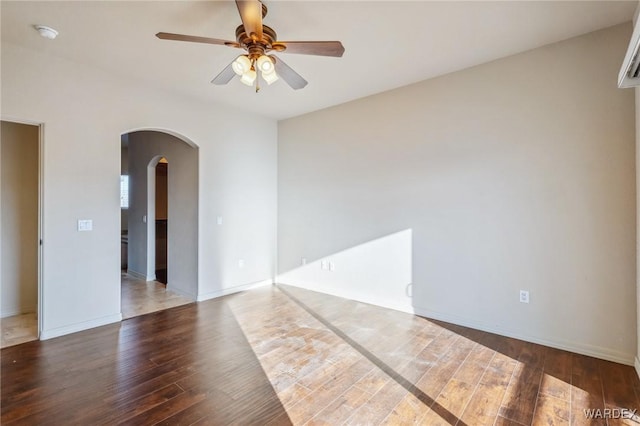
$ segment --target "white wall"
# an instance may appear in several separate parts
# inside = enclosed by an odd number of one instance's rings
[[[148,210],[148,169],[151,161],[163,157],[169,161],[168,197],[169,218],[168,223],[168,279],[167,288],[195,300],[198,294],[198,149],[187,144],[174,136],[164,133],[147,131],[129,133],[130,210],[129,235],[129,270],[155,280],[155,261],[152,269],[147,268],[149,264],[148,241],[154,251],[151,257],[155,258],[155,208]],[[152,173],[155,183],[155,163]],[[148,219],[143,223],[143,215]]]
[[[314,290],[321,289],[322,292],[356,300],[363,300],[381,306],[404,311],[413,311],[412,300],[412,231],[407,229],[328,255],[318,259],[300,259],[301,265],[278,276],[279,282],[293,283],[297,286]]]
[[[19,314],[37,312],[38,260],[38,176],[39,128],[35,126],[1,121],[1,187],[0,193],[2,200],[2,255],[1,286],[2,298],[0,312],[0,318]]]
[[[140,129],[167,129],[190,139],[199,147],[199,192],[198,295],[200,299],[238,290],[257,282],[272,280],[275,267],[276,177],[277,127],[274,121],[209,104],[200,103],[147,87],[144,82],[128,81],[91,67],[3,42],[1,48],[3,117],[14,117],[44,123],[44,206],[43,339],[120,320],[120,226],[119,189],[121,134]],[[78,219],[92,219],[94,231],[89,232],[76,231]],[[236,262],[239,257],[246,259],[245,268],[239,269]],[[203,82],[203,90],[217,90],[207,82]],[[216,225],[216,216],[224,216],[224,225]]]
[[[633,92],[616,89],[616,77],[632,28],[625,24],[458,72],[279,123],[279,230],[279,273],[285,283],[350,295],[359,287],[359,300],[372,302],[368,272],[352,277],[352,282],[339,282],[327,272],[325,281],[312,285],[312,270],[300,276],[301,257],[312,261],[329,258],[347,249],[367,246],[371,241],[401,231],[412,230],[412,308],[419,314],[631,364],[636,350],[634,105]],[[359,258],[345,261],[361,263],[360,270],[374,270],[385,257],[364,252]],[[405,304],[406,288],[398,282],[386,290],[388,304]],[[530,304],[519,303],[519,289],[530,290]],[[352,267],[335,262],[336,271]]]

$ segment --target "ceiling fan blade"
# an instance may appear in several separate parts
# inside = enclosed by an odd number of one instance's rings
[[[286,49],[284,52],[288,53],[337,57],[342,57],[345,50],[344,47],[340,41],[277,41],[276,43],[285,45]]]
[[[246,33],[248,35],[256,40],[261,40],[263,36],[262,9],[262,5],[260,1],[256,0],[236,0],[237,7]]]
[[[305,79],[296,72],[279,58],[274,55],[270,56],[275,59],[275,70],[278,75],[292,88],[296,90],[304,88],[308,83]]]
[[[226,67],[210,82],[217,85],[226,85],[236,74],[233,69],[232,67],[232,63],[231,63]]]
[[[201,43],[211,44],[218,45],[226,45],[232,47],[240,47],[237,42],[206,37],[194,36],[162,32],[158,32],[155,36],[161,39],[168,40],[183,41]]]

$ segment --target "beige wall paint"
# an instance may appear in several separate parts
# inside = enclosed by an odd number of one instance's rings
[[[35,126],[1,121],[0,152],[1,165],[2,231],[2,259],[1,282],[2,299],[0,317],[4,317],[24,313],[36,312],[38,299],[38,224],[39,128]]]
[[[198,278],[199,300],[239,290],[255,284],[272,281],[275,267],[276,180],[277,126],[274,121],[210,103],[201,103],[147,86],[144,81],[131,81],[89,66],[50,55],[46,50],[36,51],[19,47],[3,41],[1,47],[2,115],[44,124],[44,255],[42,336],[48,338],[120,320],[120,226],[119,187],[121,135],[135,130],[162,129],[185,136],[199,147],[200,163],[198,181],[201,188],[199,199]],[[93,219],[93,232],[77,232],[77,219]],[[203,90],[218,90],[204,80]],[[245,258],[245,268],[238,268],[237,258]],[[216,216],[224,216],[224,225],[216,225]]]
[[[380,263],[397,263],[393,254],[369,250],[373,241],[411,229],[411,285],[408,289],[401,279],[382,293],[390,306],[409,302],[415,313],[632,364],[636,350],[634,93],[616,88],[616,76],[631,33],[631,24],[625,24],[279,123],[278,246],[279,274],[291,284],[353,296],[354,290],[362,301],[371,301],[370,271],[378,271]],[[300,267],[303,256],[308,262],[341,257],[346,249],[357,255],[358,272],[340,283],[338,271],[354,270],[353,265],[336,262],[334,272],[323,270],[323,281],[311,279],[321,265],[310,271]],[[519,303],[519,289],[530,291],[530,304]]]

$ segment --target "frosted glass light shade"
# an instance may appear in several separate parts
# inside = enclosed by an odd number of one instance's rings
[[[264,73],[269,73],[273,72],[274,68],[274,64],[271,58],[265,55],[261,55],[257,60],[257,65],[260,70]]]
[[[250,69],[243,74],[240,81],[244,84],[250,86],[252,86],[255,80],[257,75],[255,70],[251,69]]]
[[[245,73],[251,69],[251,63],[250,59],[246,56],[244,55],[240,55],[232,64],[232,68],[235,73],[240,76],[241,76]]]
[[[279,78],[275,71],[273,71],[269,73],[262,73],[262,78],[270,85],[278,80]]]

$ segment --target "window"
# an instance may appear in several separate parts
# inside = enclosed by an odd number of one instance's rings
[[[122,209],[128,209],[129,205],[129,179],[128,175],[120,175],[120,205]]]

